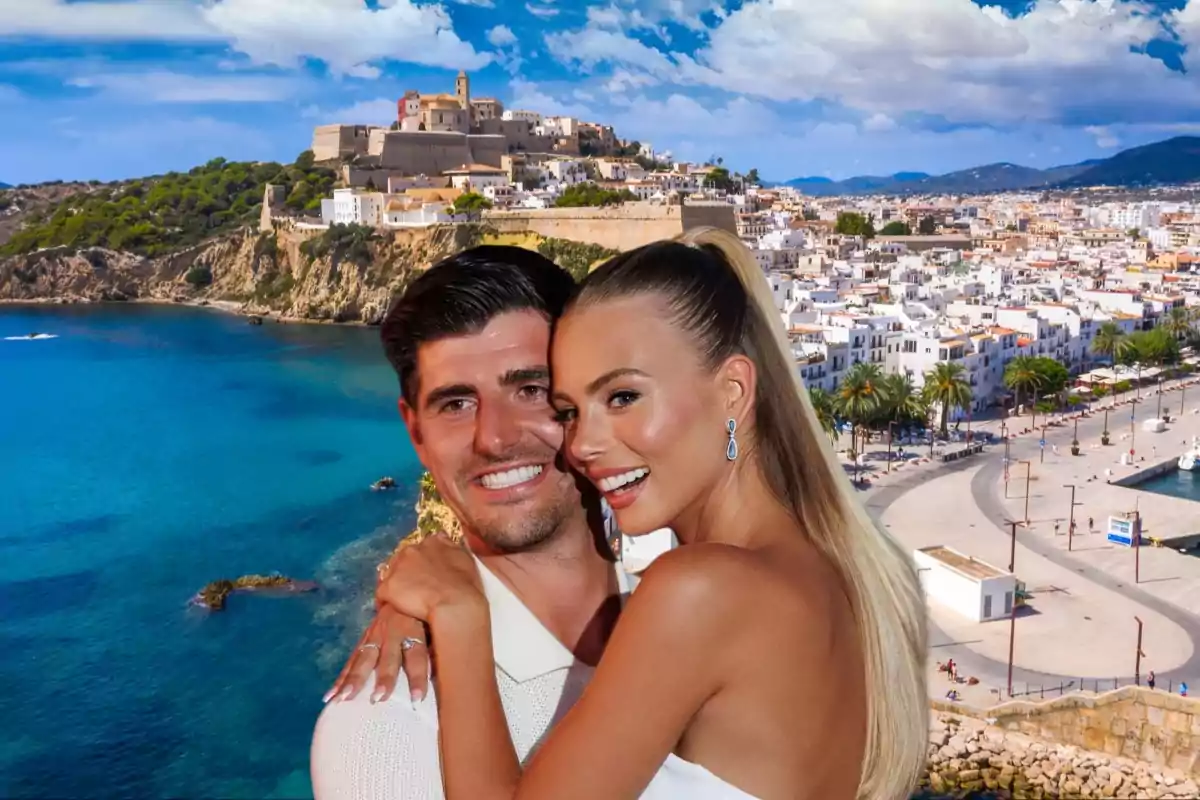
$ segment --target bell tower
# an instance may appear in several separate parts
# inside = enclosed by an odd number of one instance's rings
[[[456,79],[455,86],[455,93],[461,108],[468,111],[470,107],[470,86],[468,77],[464,71],[460,71]]]

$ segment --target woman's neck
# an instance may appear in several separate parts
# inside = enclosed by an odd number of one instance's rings
[[[755,549],[765,545],[782,535],[790,535],[797,525],[789,510],[783,506],[767,484],[753,454],[747,454],[716,486],[685,510],[671,526],[682,544],[718,543]]]

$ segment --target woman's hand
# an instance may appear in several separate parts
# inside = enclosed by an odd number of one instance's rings
[[[375,672],[375,688],[371,698],[372,702],[387,700],[393,694],[400,669],[404,669],[413,703],[423,700],[427,691],[430,667],[430,659],[424,626],[421,621],[402,614],[391,606],[382,605],[332,687],[325,695],[324,701],[353,699],[362,689],[369,675]]]
[[[464,612],[473,616],[487,611],[487,603],[475,560],[466,548],[439,534],[427,538],[418,544],[403,548],[394,554],[382,572],[376,594],[377,606],[390,606],[402,614],[435,625],[439,614]]]

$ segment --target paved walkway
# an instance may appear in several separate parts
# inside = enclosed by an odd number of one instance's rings
[[[1143,621],[1142,673],[1154,668],[1163,687],[1170,681],[1200,679],[1200,618],[1187,611],[1200,604],[1200,559],[1163,549],[1143,548],[1140,553],[1143,583],[1133,586],[1129,549],[1111,547],[1097,534],[1080,534],[1074,552],[1066,552],[1065,517],[1070,499],[1068,490],[1049,490],[1074,479],[1088,491],[1077,490],[1076,501],[1093,506],[1076,508],[1078,530],[1085,531],[1087,514],[1095,516],[1098,529],[1111,510],[1123,510],[1129,494],[1140,497],[1148,534],[1200,522],[1195,504],[1110,486],[1103,481],[1085,482],[1101,463],[1097,455],[1073,458],[1068,454],[1074,422],[1068,427],[1047,428],[1046,464],[1038,463],[1037,434],[1013,438],[1012,458],[1035,458],[1030,504],[1031,528],[1017,530],[1016,571],[1034,592],[1030,613],[1017,619],[1013,690],[1019,696],[1028,684],[1033,687],[1086,686],[1133,682],[1138,616]],[[981,455],[944,465],[936,463],[910,464],[888,475],[877,471],[863,501],[909,548],[944,543],[1004,567],[1008,563],[1011,541],[1003,520],[1023,517],[1023,468],[1018,492],[1011,482],[1008,505],[1002,497],[1003,447],[993,446]],[[979,686],[956,686],[967,702],[996,701],[1007,681],[1008,624],[1002,621],[979,624],[965,622],[945,610],[932,609],[930,688],[939,697],[950,685],[935,663],[951,657],[960,665],[960,675],[978,677]],[[1172,456],[1193,433],[1200,436],[1200,415],[1185,416],[1165,434],[1136,433],[1138,440],[1162,442],[1161,456]],[[1079,421],[1079,436],[1087,453],[1090,435],[1098,444],[1103,414]],[[1063,506],[1061,536],[1054,536],[1052,503]],[[1179,393],[1167,392],[1162,403],[1178,413]],[[1112,413],[1108,423],[1116,444],[1105,450],[1128,449],[1117,440]],[[1009,420],[1010,432],[1028,426],[1028,418]],[[1138,406],[1138,419],[1153,415],[1144,402]],[[1120,405],[1114,413],[1128,417],[1129,405]],[[1111,466],[1115,473],[1132,472],[1134,468]],[[1200,387],[1191,395],[1200,406]],[[1148,401],[1158,404],[1152,389]],[[1165,519],[1154,521],[1159,510]],[[1190,583],[1195,569],[1196,588]]]

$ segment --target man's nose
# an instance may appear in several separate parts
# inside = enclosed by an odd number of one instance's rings
[[[494,456],[503,456],[522,439],[523,427],[521,415],[510,409],[506,409],[503,405],[481,403],[476,414],[475,448],[479,453]]]

